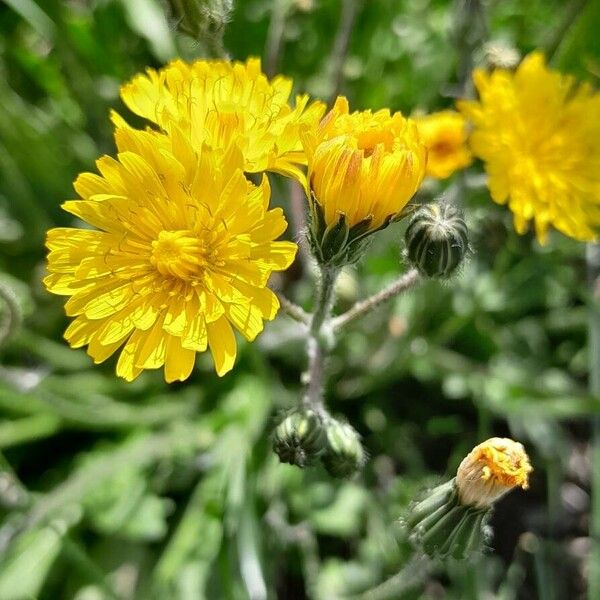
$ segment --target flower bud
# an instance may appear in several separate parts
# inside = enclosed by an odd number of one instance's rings
[[[522,445],[509,439],[492,438],[474,448],[461,463],[455,478],[431,490],[425,499],[413,506],[405,523],[413,540],[427,555],[462,559],[482,549],[490,532],[487,524],[493,503],[511,489],[517,487],[528,488],[528,476],[532,469]]]
[[[418,209],[412,217],[405,233],[406,255],[411,264],[418,269],[421,274],[428,277],[445,278],[450,276],[461,263],[469,249],[468,236],[468,230],[461,211],[452,204],[444,202],[425,205]]]
[[[491,41],[484,45],[484,53],[487,64],[492,69],[515,69],[518,65],[521,59],[519,51],[512,46],[502,41]]]
[[[333,419],[329,419],[325,426],[326,442],[326,447],[322,459],[323,464],[330,475],[339,478],[348,478],[363,466],[366,460],[366,455],[364,450],[360,441],[360,435],[355,431],[353,427],[346,423],[342,423]]]
[[[528,488],[528,477],[532,469],[522,444],[506,438],[491,438],[475,447],[463,460],[458,469],[456,477],[456,485],[459,497],[462,504],[478,507],[488,507],[509,491],[515,487]]]
[[[281,462],[292,464],[303,468],[313,463],[322,453],[324,446],[324,432],[321,417],[315,412],[311,410],[293,411],[281,421],[274,431],[272,445]]]
[[[222,30],[230,19],[230,16],[233,10],[233,0],[167,0],[170,16],[176,23],[181,32],[186,34],[196,39],[201,39],[208,35],[212,35]]]

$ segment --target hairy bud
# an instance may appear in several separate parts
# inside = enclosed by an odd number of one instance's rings
[[[221,32],[229,20],[233,9],[233,0],[167,0],[170,14],[180,31],[195,39],[201,39],[207,36],[213,36]]]
[[[366,455],[360,440],[360,436],[349,424],[339,422],[333,419],[329,419],[325,425],[326,445],[325,451],[322,457],[322,461],[328,473],[334,477],[341,478],[346,478],[351,476],[363,466],[366,460]]]
[[[274,451],[282,462],[295,465],[303,468],[313,463],[323,452],[325,436],[321,417],[315,412],[311,410],[298,410],[287,415],[274,430],[272,446]]]
[[[442,202],[421,206],[412,217],[405,233],[406,255],[411,264],[418,269],[421,274],[428,277],[445,278],[450,276],[461,263],[469,249],[468,236],[468,230],[461,211],[450,203]]]

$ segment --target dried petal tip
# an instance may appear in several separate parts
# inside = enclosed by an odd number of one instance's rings
[[[506,493],[515,487],[528,488],[528,479],[532,469],[527,455],[522,444],[507,438],[491,438],[477,446],[463,459],[457,471],[456,484],[461,503],[478,507],[488,507]]]

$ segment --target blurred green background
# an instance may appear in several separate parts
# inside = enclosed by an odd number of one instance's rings
[[[75,195],[70,184],[80,171],[93,170],[96,157],[114,151],[108,109],[126,112],[118,97],[119,84],[147,66],[159,66],[178,54],[188,59],[207,55],[211,45],[180,36],[158,0],[7,0],[0,4],[0,293],[8,299],[0,309],[6,325],[10,306],[21,319],[0,350],[0,599],[253,599],[351,598],[395,574],[409,562],[412,551],[397,520],[423,488],[453,473],[462,457],[477,443],[492,435],[510,435],[525,443],[535,468],[529,492],[514,492],[499,504],[492,520],[495,533],[487,553],[465,564],[441,565],[427,576],[402,578],[381,598],[532,599],[584,598],[590,503],[589,421],[600,402],[587,394],[585,248],[556,234],[545,248],[513,232],[508,211],[491,203],[478,164],[453,181],[425,186],[429,196],[453,185],[462,199],[471,229],[474,254],[458,278],[442,285],[432,281],[352,326],[338,344],[329,365],[328,401],[333,412],[346,416],[362,435],[371,458],[361,475],[351,481],[332,480],[321,468],[303,471],[279,463],[269,448],[269,436],[278,412],[291,406],[300,392],[303,346],[296,325],[281,313],[254,345],[243,344],[235,371],[218,380],[208,359],[201,357],[190,381],[167,387],[160,373],[145,373],[131,385],[115,379],[113,360],[95,368],[83,350],[70,350],[61,337],[67,322],[60,299],[43,291],[45,229],[77,223],[58,206]],[[525,52],[542,47],[553,53],[553,65],[597,84],[600,73],[600,2],[576,0],[491,0],[485,3],[437,0],[237,0],[223,42],[232,59],[262,54],[266,67],[293,77],[297,89],[327,99],[339,89],[359,108],[388,107],[408,113],[451,106],[471,65],[485,62],[487,42]],[[382,232],[366,258],[342,277],[338,290],[340,310],[382,287],[404,269],[401,257],[401,225]],[[299,263],[279,283],[291,297],[310,309],[311,270]],[[290,209],[289,186],[273,178],[275,202]],[[337,33],[355,18],[347,49]]]

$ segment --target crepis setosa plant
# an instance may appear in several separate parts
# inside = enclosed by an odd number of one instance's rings
[[[300,321],[306,335],[307,362],[306,385],[296,408],[286,414],[273,431],[273,449],[282,461],[305,468],[320,462],[332,477],[346,478],[361,470],[368,456],[353,425],[328,414],[324,396],[327,355],[340,332],[351,322],[427,278],[445,279],[457,271],[469,249],[467,225],[459,208],[447,201],[420,206],[412,200],[426,175],[444,178],[470,163],[463,118],[449,111],[412,119],[388,110],[351,112],[347,100],[341,96],[326,115],[324,105],[301,94],[290,106],[291,81],[284,77],[266,78],[256,58],[244,63],[202,60],[189,64],[178,59],[159,71],[149,70],[123,86],[121,97],[128,108],[153,126],[143,130],[132,127],[120,115],[112,113],[118,155],[97,160],[98,174],[84,173],[74,182],[79,199],[66,202],[62,208],[89,224],[91,228],[59,228],[48,231],[48,272],[44,282],[50,292],[69,297],[65,311],[73,319],[64,336],[73,347],[84,347],[97,364],[118,352],[117,374],[130,382],[146,369],[164,368],[166,382],[187,380],[193,370],[197,353],[210,351],[217,375],[223,376],[233,368],[236,356],[236,331],[251,342],[278,312],[281,298],[267,287],[271,273],[287,269],[296,256],[297,244],[278,239],[288,226],[281,208],[269,209],[271,189],[264,173],[271,171],[298,180],[305,190],[307,202],[307,244],[320,273],[312,315],[283,298],[288,313]],[[361,259],[374,234],[410,215],[403,252],[410,269],[387,288],[334,317],[334,285],[341,269]],[[444,505],[455,502],[455,487]],[[263,174],[262,179],[249,179],[248,174]]]

